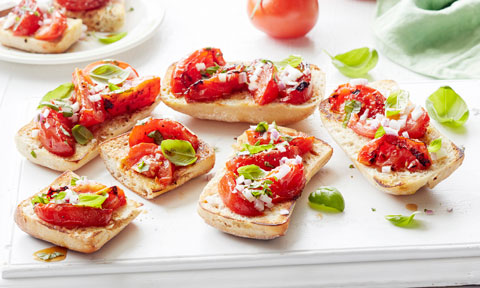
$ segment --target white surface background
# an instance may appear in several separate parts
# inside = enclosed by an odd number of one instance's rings
[[[373,18],[375,1],[320,0],[320,14],[318,24],[306,37],[294,40],[274,40],[253,28],[249,22],[245,10],[246,3],[242,1],[207,1],[169,1],[166,5],[167,9],[164,22],[154,37],[135,49],[114,57],[132,64],[142,75],[155,74],[162,76],[170,63],[199,47],[212,46],[221,48],[227,60],[244,60],[259,57],[278,59],[293,53],[303,55],[307,61],[319,65],[327,74],[328,89],[347,80],[330,64],[327,56],[322,53],[322,49],[337,53],[364,46],[375,46],[370,28]],[[340,284],[374,286],[400,286],[411,285],[418,286],[467,284],[480,283],[480,258],[452,259],[401,261],[386,263],[358,263],[327,265],[307,265],[291,267],[261,268],[248,268],[237,270],[216,270],[131,274],[49,279],[0,280],[0,284],[8,287],[23,286],[49,287],[53,284],[81,286],[90,284],[122,287],[184,284],[198,286],[208,282],[212,287],[231,286],[310,286],[320,282],[329,286]],[[34,66],[20,64],[0,63],[0,130],[3,134],[1,147],[2,159],[17,157],[12,138],[16,130],[29,119],[24,116],[33,111],[33,104],[47,91],[61,83],[69,81],[71,73],[76,65]],[[29,183],[27,178],[21,183],[13,183],[20,168],[7,162],[1,169],[0,215],[2,231],[0,238],[2,264],[7,260],[11,236],[12,214],[18,199],[14,195],[18,186],[40,187],[52,180],[55,173],[27,163],[25,169],[37,169],[46,179],[43,184]],[[380,54],[380,60],[376,68],[370,73],[371,80],[394,79],[400,82],[422,82],[429,79],[395,65]],[[13,119],[5,117],[7,111],[18,111],[18,116]],[[333,161],[341,161],[337,157],[343,157],[342,151],[335,151]],[[97,160],[93,170],[103,173]],[[191,126],[196,124],[190,120],[184,124]],[[191,241],[195,241],[198,235],[192,235]],[[174,197],[173,193],[165,196],[170,199]],[[303,196],[300,205],[306,204]],[[162,113],[163,105],[156,111]],[[234,133],[242,130],[239,125]],[[194,196],[186,194],[188,200]],[[203,225],[200,220],[194,224]],[[176,205],[181,205],[180,201],[175,201]],[[415,201],[400,200],[407,203]],[[330,224],[335,225],[335,219]]]

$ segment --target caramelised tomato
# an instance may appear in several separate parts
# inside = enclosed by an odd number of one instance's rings
[[[402,137],[390,135],[385,135],[367,143],[360,151],[358,155],[358,161],[363,164],[368,166],[372,166],[380,168],[386,166],[391,166],[391,171],[398,171],[409,170],[410,172],[428,169],[431,165],[431,159],[426,145],[422,142]]]
[[[231,210],[235,213],[246,216],[258,216],[264,213],[256,209],[253,202],[249,202],[241,193],[237,191],[233,193],[235,189],[236,183],[236,175],[231,171],[227,171],[220,181],[220,185],[219,194],[224,204]]]
[[[72,138],[71,124],[70,120],[62,115],[62,113],[57,112],[48,107],[44,107],[42,111],[39,115],[38,124],[39,131],[38,138],[44,148],[48,151],[56,155],[64,157],[72,156],[75,152],[75,141],[73,137]]]
[[[270,61],[259,60],[255,60],[252,64],[252,69],[249,70],[247,74],[250,81],[256,83],[254,89],[251,91],[252,85],[249,86],[249,92],[253,97],[255,102],[260,105],[264,105],[272,102],[277,99],[279,95],[278,80],[276,79],[277,75],[277,69],[275,65]]]
[[[359,115],[363,115],[366,109],[368,109],[368,118],[374,117],[377,114],[385,115],[385,97],[378,91],[372,88],[362,85],[357,85],[353,86],[348,83],[339,86],[332,94],[328,99],[331,106],[331,110],[336,113],[344,113],[344,105],[346,101],[351,100],[355,100],[361,102],[362,106]]]
[[[45,204],[39,203],[34,206],[34,211],[39,218],[51,224],[61,226],[69,229],[78,227],[105,226],[109,223],[113,214],[113,209],[105,209],[82,206],[84,207],[75,206],[71,204],[59,204],[51,203]]]
[[[71,188],[72,190],[78,193],[94,193],[105,190],[101,192],[108,194],[108,198],[103,202],[102,207],[104,209],[112,209],[114,210],[126,204],[126,198],[123,190],[116,186],[108,187],[100,183],[91,181],[87,184],[76,185]],[[49,193],[53,190],[50,188]],[[50,197],[52,195],[46,195]]]
[[[27,36],[32,35],[40,28],[40,23],[43,19],[42,13],[39,9],[35,0],[23,0],[11,11],[17,16],[15,22],[15,23],[12,29],[14,36]]]
[[[272,203],[279,203],[296,199],[300,196],[303,189],[305,185],[306,181],[304,174],[304,167],[302,163],[286,163],[270,171],[265,178],[273,182],[269,187],[270,187],[272,194]],[[280,173],[284,176],[280,178],[277,177]],[[288,171],[282,171],[288,168]]]
[[[102,100],[97,101],[93,102],[89,97],[91,94],[89,90],[89,85],[93,84],[89,78],[86,78],[83,71],[77,68],[73,74],[73,83],[75,86],[75,90],[76,100],[80,106],[80,111],[79,124],[88,127],[101,123],[105,121],[107,117],[104,107],[104,104]]]
[[[298,147],[290,145],[291,146],[285,146],[285,151],[274,150],[267,152],[263,152],[257,153],[253,155],[247,155],[237,156],[229,160],[226,164],[227,169],[236,173],[238,168],[244,166],[253,164],[258,166],[263,169],[268,171],[280,165],[280,160],[285,157],[288,158],[295,158],[295,156],[299,155],[300,151]]]
[[[154,178],[157,183],[164,185],[170,185],[173,181],[175,167],[169,160],[165,158],[159,146],[153,143],[140,143],[130,148],[128,155],[123,161],[124,169],[129,169],[136,165],[142,165],[145,169],[146,170],[138,173],[150,178]]]
[[[151,132],[158,131],[161,135],[163,139],[173,139],[184,140],[190,142],[195,150],[197,150],[199,145],[198,137],[185,128],[183,125],[175,121],[167,119],[149,119],[146,123],[142,125],[138,125],[133,128],[129,136],[129,146],[132,147],[140,143],[154,143],[154,138],[148,136]]]
[[[254,145],[259,141],[260,145],[268,144],[272,142],[273,144],[277,144],[285,141],[285,138],[279,137],[275,140],[272,141],[272,132],[265,132],[261,133],[256,131],[251,130],[247,130],[246,133],[249,145]],[[288,144],[299,147],[299,154],[297,155],[302,155],[310,151],[313,147],[313,143],[315,138],[312,136],[307,136],[302,134],[298,136],[295,136]]]
[[[53,40],[58,38],[62,36],[67,27],[67,17],[61,13],[57,10],[55,10],[49,16],[50,23],[42,25],[35,33],[35,38],[41,40]],[[44,21],[46,22],[46,18]]]
[[[105,6],[108,1],[111,1],[109,0],[55,0],[58,4],[64,7],[68,10],[73,11],[83,11],[95,9]]]
[[[285,87],[279,91],[280,101],[284,103],[295,104],[301,104],[306,102],[311,99],[313,93],[313,89],[311,83],[311,72],[309,68],[302,62],[299,67],[293,69],[298,69],[304,74],[295,81],[298,84],[292,85],[287,84],[289,83],[283,83]]]
[[[244,65],[236,65],[232,66],[221,67],[214,75],[207,79],[199,80],[190,86],[185,93],[185,99],[188,103],[195,102],[207,102],[219,99],[236,91],[242,90],[247,87],[247,77]]]
[[[194,52],[186,58],[175,64],[174,72],[173,72],[170,85],[173,93],[176,95],[181,95],[194,83],[201,79],[203,75],[208,75],[206,68],[218,66],[224,66],[226,63],[220,50],[216,48],[203,48]]]

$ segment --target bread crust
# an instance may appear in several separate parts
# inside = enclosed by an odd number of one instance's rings
[[[128,141],[130,133],[126,133],[101,144],[100,149],[101,156],[104,161],[107,168],[114,178],[134,192],[147,199],[152,199],[157,197],[184,184],[188,181],[194,178],[209,172],[214,167],[215,161],[215,154],[214,149],[205,142],[201,140],[197,151],[197,161],[192,165],[184,167],[176,167],[174,174],[176,181],[168,186],[161,185],[151,178],[142,175],[130,169],[124,169],[121,164],[123,159],[127,156],[130,149]]]
[[[203,218],[206,223],[226,233],[241,237],[263,240],[267,240],[276,238],[285,234],[288,228],[290,220],[296,201],[289,201],[277,204],[271,208],[264,211],[264,215],[260,216],[252,217],[243,216],[235,213],[225,206],[218,193],[219,189],[220,180],[226,172],[226,167],[218,171],[205,187],[200,196],[197,210],[199,215]],[[313,150],[303,156],[303,160],[305,175],[307,183],[328,161],[331,157],[333,150],[329,145],[321,140],[315,138]],[[237,143],[234,147],[235,151],[239,151],[242,143],[247,143],[247,137],[245,132],[237,139]],[[299,132],[293,129],[283,127],[279,127],[280,131],[292,135],[297,135]]]
[[[363,146],[368,143],[372,139],[356,134],[352,129],[344,129],[342,125],[343,115],[338,114],[331,112],[327,95],[320,105],[320,116],[323,124],[333,138],[351,159],[356,167],[372,185],[381,190],[390,194],[397,195],[410,195],[414,193],[424,186],[432,188],[450,175],[462,164],[464,157],[464,151],[443,135],[431,124],[428,126],[426,134],[421,140],[428,145],[432,141],[442,136],[442,146],[446,151],[447,156],[437,160],[432,160],[432,165],[428,170],[415,172],[404,171],[400,172],[383,173],[375,168],[364,165],[357,161],[358,153]],[[378,90],[383,93],[395,90],[399,87],[396,82],[390,80],[376,81],[368,85]]]
[[[82,21],[77,19],[67,18],[67,28],[64,33],[60,38],[53,41],[39,40],[30,36],[15,36],[11,30],[5,30],[1,28],[3,25],[4,19],[0,20],[0,43],[6,46],[29,52],[51,54],[64,52],[80,39],[82,34]]]
[[[14,216],[14,220],[20,229],[34,237],[72,250],[84,253],[92,253],[100,249],[106,243],[121,231],[140,214],[142,204],[128,198],[126,205],[114,211],[111,221],[106,227],[86,227],[69,229],[48,223],[40,219],[35,213],[31,201],[35,195],[21,202],[17,207]],[[38,194],[46,193],[51,186],[62,186],[69,185],[72,177],[80,177],[68,170],[61,175],[50,185],[41,190]]]
[[[233,94],[227,98],[209,102],[187,103],[184,97],[177,98],[171,91],[170,85],[172,76],[176,63],[173,63],[168,69],[163,79],[161,95],[162,101],[168,106],[175,110],[196,118],[229,122],[245,122],[255,124],[264,121],[270,123],[274,121],[280,125],[286,125],[300,121],[306,118],[313,113],[318,106],[323,96],[325,89],[325,75],[319,67],[311,64],[313,92],[312,98],[305,103],[298,105],[283,103],[277,101],[264,105],[259,105],[254,102],[248,91],[244,91]]]
[[[160,102],[159,96],[152,105],[143,108],[131,113],[120,115],[106,121],[101,124],[97,125],[93,132],[94,138],[90,142],[85,145],[75,144],[75,154],[69,157],[61,157],[47,151],[41,144],[34,132],[36,126],[33,120],[18,131],[15,137],[15,140],[18,151],[31,162],[59,171],[76,170],[83,166],[94,158],[99,154],[99,147],[100,143],[126,132],[132,128],[136,122],[149,116],[154,109]],[[32,156],[32,151],[35,153],[36,157]]]

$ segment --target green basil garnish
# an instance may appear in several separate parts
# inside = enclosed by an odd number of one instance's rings
[[[396,90],[391,93],[388,97],[385,102],[385,108],[386,116],[389,117],[400,114],[403,110],[404,111],[408,104],[409,98],[409,94],[407,91],[403,90]]]
[[[142,162],[138,164],[136,168],[137,168],[136,170],[140,173],[148,171],[150,169],[150,165],[145,163],[143,160]]]
[[[111,91],[115,91],[121,89],[120,87],[114,84],[109,82],[108,85],[109,90]]]
[[[343,74],[349,77],[354,78],[358,78],[366,74],[375,67],[378,61],[378,54],[375,49],[371,49],[367,47],[363,47],[349,51],[345,53],[332,56],[327,52],[325,51],[332,61],[332,64]]]
[[[346,114],[345,115],[343,122],[343,126],[344,128],[348,126],[347,125],[351,117],[351,114],[357,114],[360,112],[362,105],[362,103],[356,100],[350,100],[345,102],[344,110]]]
[[[237,170],[238,174],[244,176],[245,179],[257,180],[263,178],[267,173],[257,165],[248,165],[240,167]]]
[[[32,157],[36,158],[37,156],[35,152],[35,151],[32,150],[30,154],[32,155]]]
[[[82,145],[86,145],[92,138],[93,140],[93,135],[91,131],[87,128],[81,125],[76,124],[72,129],[72,132],[73,136],[77,143],[81,144]]]
[[[399,215],[387,215],[386,214],[385,219],[389,221],[393,224],[399,227],[406,227],[410,225],[413,221],[415,215],[419,213],[420,212],[416,211],[409,216]]]
[[[59,100],[67,98],[70,96],[72,91],[73,91],[74,87],[73,83],[69,82],[70,83],[66,83],[62,84],[53,90],[48,92],[41,100],[40,103],[49,102],[53,100]],[[37,108],[39,109],[39,108],[43,107],[41,103]]]
[[[430,143],[427,148],[430,153],[437,152],[441,149],[442,145],[442,140],[441,138],[437,138]]]
[[[52,102],[41,102],[37,108],[48,107],[55,111],[59,112],[61,107],[62,116],[69,117],[73,116],[73,109],[70,105],[65,102],[64,102],[61,100],[52,100]]]
[[[95,81],[102,84],[107,84],[111,82],[114,84],[119,84],[125,81],[129,76],[130,72],[112,64],[107,63],[98,66],[90,72],[90,77]]]
[[[127,32],[122,32],[120,33],[115,33],[107,35],[108,36],[100,37],[98,39],[99,41],[104,44],[111,44],[120,40],[126,36],[127,34]]]
[[[375,134],[374,139],[380,138],[381,137],[386,134],[385,129],[384,130],[383,126],[380,125],[377,130]]]
[[[444,125],[452,127],[459,127],[463,125],[468,120],[469,116],[469,110],[465,102],[451,87],[447,86],[441,87],[427,98],[426,103],[426,107],[430,116],[437,121]]]
[[[147,134],[148,137],[154,139],[155,144],[160,145],[162,144],[160,143],[164,140],[162,134],[157,130],[155,130]]]
[[[102,208],[102,205],[104,201],[108,198],[108,194],[107,196],[97,194],[85,193],[79,193],[78,196],[78,203],[74,205],[77,206],[86,206],[96,208]]]
[[[72,177],[70,182],[71,184],[71,186],[76,186],[76,182],[81,179],[74,177]]]
[[[286,58],[278,62],[275,62],[275,64],[279,69],[283,69],[289,65],[294,68],[296,68],[302,63],[303,59],[301,56],[295,55],[291,55]]]
[[[259,123],[258,123],[256,128],[255,131],[258,132],[263,133],[267,131],[269,127],[268,123],[264,121],[263,121]]]
[[[256,154],[260,152],[274,148],[274,145],[272,144],[265,144],[261,145],[256,143],[255,145],[251,145],[247,143],[243,144],[243,147],[245,147],[241,150],[244,151],[248,150],[251,155]]]
[[[205,71],[206,75],[207,73],[209,77],[210,76],[216,73],[221,67],[216,63],[215,62],[215,66],[211,66],[206,68]]]
[[[193,164],[197,160],[196,153],[191,143],[187,141],[181,140],[176,140],[168,139],[161,142],[161,148],[162,152],[166,158],[176,166],[187,166]]]
[[[308,200],[310,207],[316,210],[321,210],[329,212],[343,212],[345,208],[344,198],[343,197],[339,190],[334,187],[328,186],[319,187],[316,191],[310,193]]]
[[[42,260],[46,261],[54,259],[58,257],[64,256],[66,255],[60,252],[56,251],[52,253],[39,252],[41,253],[36,253],[35,256]]]
[[[45,204],[49,203],[49,201],[46,197],[46,194],[42,194],[41,196],[37,195],[34,196],[31,201],[32,205],[35,205],[37,203]]]

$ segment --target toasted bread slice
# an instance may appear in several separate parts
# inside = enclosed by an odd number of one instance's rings
[[[51,224],[44,221],[39,218],[34,211],[34,206],[30,203],[35,195],[23,201],[17,206],[14,217],[15,221],[20,229],[34,237],[69,249],[84,253],[91,253],[97,251],[107,242],[114,237],[139,215],[142,204],[127,198],[127,204],[119,209],[115,210],[109,224],[105,227],[88,227],[68,229],[67,228]],[[73,177],[80,178],[74,173],[68,170],[58,177],[52,184],[45,188],[37,194],[47,193],[51,186],[64,186],[69,185]]]
[[[264,240],[273,239],[284,235],[287,231],[291,215],[293,211],[296,201],[289,201],[277,204],[271,208],[264,211],[264,216],[248,217],[237,214],[231,211],[223,202],[219,194],[219,189],[220,180],[226,172],[226,167],[218,171],[205,187],[199,198],[198,213],[204,219],[206,223],[222,231],[236,236]],[[331,157],[333,150],[328,144],[318,139],[315,139],[312,151],[303,156],[303,163],[307,183],[328,161]],[[240,150],[241,144],[248,143],[246,134],[244,133],[237,139],[237,143],[234,147],[236,151]],[[293,135],[298,135],[297,131],[289,128],[279,127],[281,132]]]
[[[196,177],[205,174],[213,168],[215,163],[215,154],[214,149],[204,142],[200,140],[200,144],[197,150],[198,160],[192,165],[184,167],[176,167],[174,174],[176,181],[171,184],[166,186],[158,183],[153,179],[142,175],[130,169],[124,169],[122,165],[122,160],[127,156],[130,149],[128,141],[130,133],[126,133],[101,144],[100,148],[101,152],[101,156],[105,163],[107,168],[116,179],[131,190],[143,197],[147,199],[152,199],[175,188]]]
[[[108,120],[103,123],[98,125],[93,132],[95,138],[85,145],[76,144],[74,155],[69,157],[61,157],[47,151],[41,144],[37,137],[36,126],[33,120],[18,131],[15,137],[15,141],[19,152],[30,161],[57,171],[77,170],[94,158],[99,154],[99,144],[104,141],[112,138],[128,131],[135,125],[137,121],[145,118],[150,115],[156,106],[160,103],[160,99],[158,98],[153,104],[131,113],[120,115]]]
[[[196,118],[229,122],[245,122],[254,124],[265,121],[270,123],[274,121],[280,125],[287,125],[304,119],[313,113],[323,97],[325,89],[325,75],[319,67],[314,65],[310,65],[312,76],[313,94],[311,99],[305,103],[298,105],[283,103],[277,101],[264,105],[260,105],[256,104],[248,91],[244,91],[236,93],[227,98],[209,102],[187,103],[184,97],[177,98],[171,91],[170,85],[175,66],[175,62],[168,69],[163,79],[161,97],[163,102],[168,106],[175,110],[189,115]]]
[[[99,8],[86,11],[73,11],[65,10],[65,15],[70,18],[81,19],[88,28],[90,30],[101,32],[114,32],[120,29],[124,25],[125,19],[125,5],[124,0],[111,0],[104,6]],[[59,9],[64,8],[54,1],[54,6]]]
[[[0,19],[0,41],[3,45],[25,51],[39,53],[61,53],[67,50],[82,37],[82,20],[67,18],[67,28],[64,33],[60,38],[53,41],[38,40],[30,36],[15,36],[11,30],[6,30],[1,28],[5,19]]]
[[[452,142],[439,132],[434,126],[430,124],[427,129],[426,135],[420,140],[428,145],[432,140],[442,137],[442,146],[446,153],[446,157],[431,161],[432,165],[428,170],[416,172],[411,172],[407,171],[397,172],[383,173],[375,168],[363,165],[357,161],[358,152],[372,139],[358,135],[351,129],[345,129],[342,125],[343,115],[338,114],[331,112],[329,103],[327,97],[320,103],[320,114],[323,124],[329,132],[332,137],[342,148],[365,178],[376,187],[381,190],[394,195],[408,195],[413,194],[422,187],[426,185],[431,189],[452,173],[462,164],[464,157],[464,152]],[[398,89],[396,82],[387,80],[370,83],[368,85],[384,93]]]

